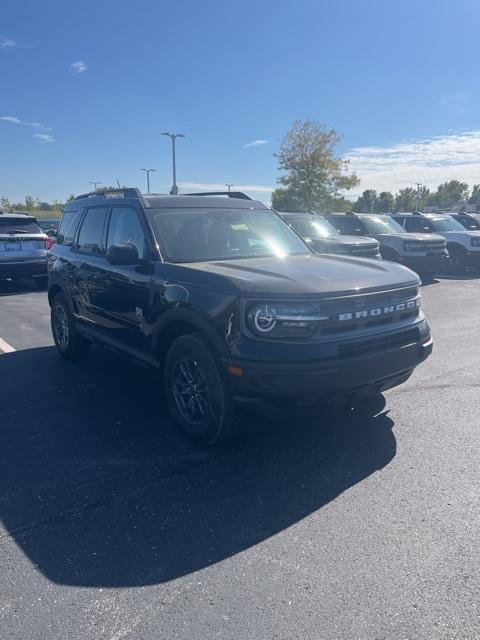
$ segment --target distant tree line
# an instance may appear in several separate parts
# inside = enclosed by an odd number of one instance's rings
[[[6,212],[14,212],[51,213],[55,216],[61,213],[65,204],[56,200],[50,203],[48,202],[42,201],[27,194],[23,202],[11,202],[7,197],[0,197],[0,210]],[[69,200],[75,196],[71,195],[68,199]]]
[[[441,208],[446,207],[470,205],[480,206],[480,184],[475,184],[470,192],[469,184],[456,180],[452,180],[440,184],[435,190],[431,191],[426,187],[421,187],[417,189],[409,187],[402,189],[394,195],[390,192],[385,191],[378,194],[375,190],[367,189],[362,194],[352,205],[352,210],[356,212],[386,212],[409,211],[422,210],[426,207],[436,207]]]

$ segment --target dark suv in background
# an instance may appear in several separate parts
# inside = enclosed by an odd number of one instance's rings
[[[19,213],[9,214],[0,212],[0,279],[6,279],[17,280],[24,277],[32,277],[39,288],[45,288],[48,280],[47,273],[47,250],[51,247],[51,242],[38,224],[36,218],[26,214]]]
[[[403,383],[432,350],[431,332],[422,312],[418,277],[408,269],[380,261],[316,255],[274,211],[246,197],[172,196],[142,196],[135,188],[84,194],[67,204],[55,244],[49,254],[49,298],[54,341],[61,355],[70,359],[82,357],[93,341],[133,360],[161,369],[170,411],[184,432],[202,443],[213,443],[230,435],[233,425],[233,400],[237,397],[285,402],[312,402],[324,398],[346,397],[350,403]]]
[[[316,253],[323,254],[349,255],[351,256],[375,259],[381,259],[378,241],[372,238],[365,238],[357,236],[340,235],[332,225],[318,214],[311,212],[278,212],[281,217],[303,238]]]

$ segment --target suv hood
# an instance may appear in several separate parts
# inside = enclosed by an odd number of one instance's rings
[[[407,286],[417,286],[420,282],[419,277],[409,269],[396,263],[341,256],[331,254],[323,256],[313,255],[288,256],[284,258],[272,257],[178,264],[166,263],[162,265],[164,278],[235,295],[290,297],[357,294],[364,292],[385,290]]]
[[[437,234],[425,233],[417,233],[403,232],[405,233],[383,234],[375,234],[375,238],[379,239],[384,237],[395,238],[402,240],[410,240],[431,242],[432,241],[442,241],[445,239],[443,237]]]
[[[326,244],[351,246],[370,247],[376,247],[377,243],[374,238],[361,237],[357,236],[345,235],[333,235],[320,238],[313,238],[314,241],[318,241],[322,242]]]

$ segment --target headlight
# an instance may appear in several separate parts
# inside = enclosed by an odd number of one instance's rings
[[[480,247],[480,237],[471,237],[471,241],[470,243],[472,247]]]
[[[249,329],[259,336],[271,338],[282,338],[286,337],[297,338],[311,337],[321,320],[327,320],[329,316],[322,316],[314,305],[290,303],[263,302],[254,304],[247,309],[247,322]]]
[[[405,241],[404,244],[404,250],[409,251],[425,251],[423,243],[418,241]]]

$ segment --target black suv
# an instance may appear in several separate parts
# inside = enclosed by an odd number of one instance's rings
[[[419,279],[413,272],[399,265],[348,257],[316,255],[274,211],[246,197],[185,195],[171,196],[141,195],[135,188],[117,191],[97,192],[77,197],[66,206],[56,242],[49,255],[49,298],[54,341],[61,355],[72,360],[84,355],[92,341],[131,358],[161,369],[170,410],[181,428],[191,437],[203,443],[213,443],[227,437],[233,428],[233,398],[312,402],[324,397],[348,396],[351,400],[375,394],[404,382],[432,350],[431,332],[420,308]]]

